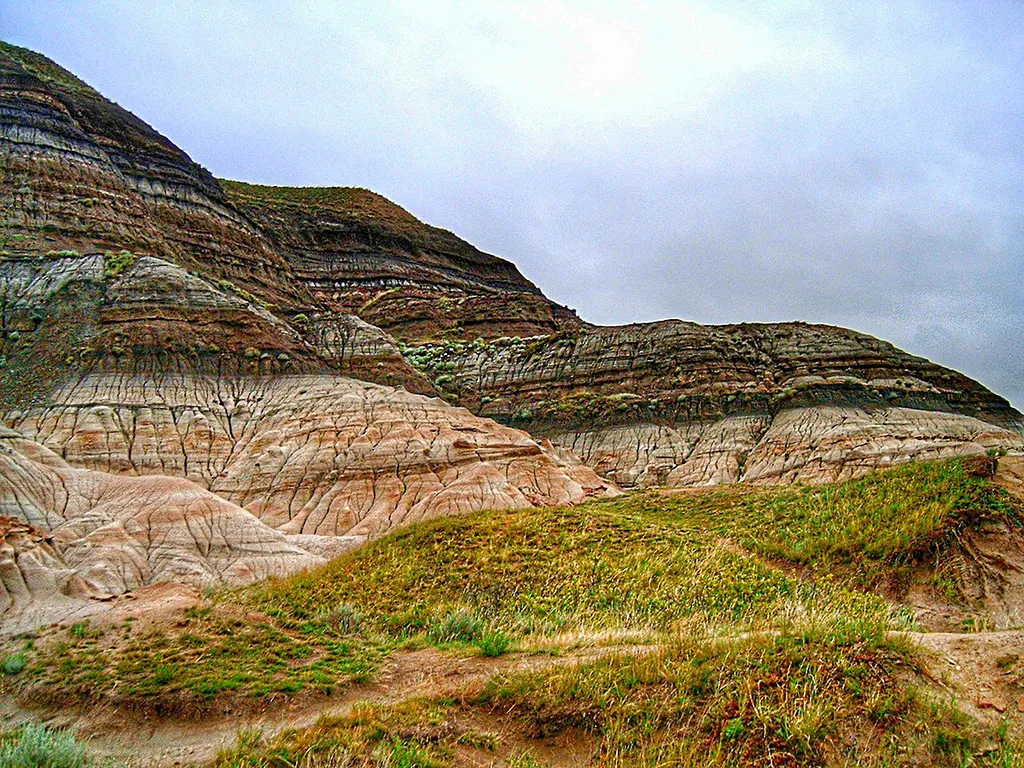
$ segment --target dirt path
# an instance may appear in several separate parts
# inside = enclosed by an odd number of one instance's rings
[[[922,648],[932,653],[925,659],[924,672],[935,684],[955,698],[959,707],[968,714],[993,724],[1004,716],[1015,732],[1024,736],[1024,629],[1013,629],[1003,631],[968,633],[908,633]]]
[[[435,696],[464,691],[482,683],[498,673],[524,671],[547,666],[583,663],[610,654],[633,654],[651,652],[658,647],[650,645],[621,645],[583,649],[560,656],[518,653],[495,658],[479,656],[462,657],[432,648],[395,654],[373,683],[353,687],[334,697],[313,702],[288,702],[269,706],[264,712],[243,716],[218,716],[192,721],[153,718],[142,720],[135,713],[102,708],[80,714],[54,713],[48,722],[54,726],[72,727],[88,739],[90,753],[101,759],[111,759],[128,766],[146,767],[204,765],[213,760],[218,750],[233,745],[239,729],[256,729],[270,736],[287,729],[312,726],[322,715],[344,715],[360,702],[387,704],[421,696]],[[1,713],[4,720],[37,719],[40,713],[25,712],[8,703]]]

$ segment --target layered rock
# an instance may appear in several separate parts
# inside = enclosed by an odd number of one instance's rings
[[[566,460],[522,433],[432,399],[338,376],[226,377],[165,374],[146,375],[95,374],[55,392],[50,404],[7,415],[20,430],[0,433],[0,513],[33,527],[12,528],[0,561],[6,630],[100,610],[95,601],[162,581],[201,586],[244,583],[309,567],[404,523],[468,511],[571,503],[617,491],[577,461]]]
[[[468,339],[556,332],[583,326],[574,312],[549,300],[508,261],[483,252],[445,230],[426,225],[395,204],[368,190],[356,188],[302,188],[272,187],[223,180],[230,201],[256,223],[285,254],[296,275],[325,310],[356,315],[404,340],[446,337]]]
[[[184,477],[286,530],[373,535],[400,521],[484,506],[577,500],[602,485],[575,462],[572,449],[599,471],[625,484],[797,481],[842,477],[896,461],[998,448],[1018,449],[1024,417],[975,381],[852,330],[795,323],[706,327],[680,321],[596,329],[548,299],[512,265],[422,221],[376,194],[356,188],[282,188],[218,181],[159,133],[41,55],[0,43],[0,410],[77,465],[112,473]],[[554,449],[460,411],[395,390],[360,385],[343,376],[434,394],[561,444]]]
[[[836,479],[901,461],[1024,446],[1020,432],[1024,419],[1009,403],[963,375],[908,354],[881,340],[841,328],[794,323],[705,326],[678,320],[532,338],[438,344],[406,348],[407,357],[451,397],[475,411],[524,428],[572,449],[597,471],[622,484],[694,485],[734,481],[775,482]]]
[[[296,534],[377,536],[404,522],[467,511],[522,507],[534,504],[569,504],[614,490],[587,468],[558,456],[522,433],[434,399],[338,376],[225,377],[159,374],[148,376],[106,374],[87,377],[54,393],[47,405],[9,413],[7,419],[19,431],[45,445],[73,465],[114,474],[181,476],[246,509],[274,528]]]
[[[209,173],[155,130],[46,58],[22,48],[0,42],[0,201],[2,240],[0,248],[14,254],[74,249],[82,253],[115,249],[164,258],[217,279],[227,279],[267,301],[288,306],[308,303],[284,258],[267,244],[261,233],[228,204],[222,189]]]
[[[106,600],[152,583],[169,581],[202,587],[246,583],[275,575],[284,575],[325,562],[325,555],[337,554],[356,542],[339,538],[310,545],[307,537],[294,537],[272,529],[247,511],[184,479],[161,476],[131,477],[73,468],[52,452],[8,429],[0,432],[0,511],[3,542],[0,546],[0,612],[6,632],[69,617],[85,615],[104,609]]]

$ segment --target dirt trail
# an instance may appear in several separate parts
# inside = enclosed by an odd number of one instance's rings
[[[969,633],[908,633],[921,647],[934,654],[925,660],[924,673],[941,689],[955,698],[959,707],[965,712],[984,721],[994,722],[1005,716],[1015,732],[1024,735],[1024,628],[1000,631]]]
[[[270,736],[287,729],[312,726],[322,715],[344,715],[360,702],[386,704],[423,696],[436,696],[460,692],[482,684],[497,673],[525,671],[547,666],[583,663],[606,655],[647,653],[657,649],[652,645],[620,645],[582,649],[559,656],[518,653],[495,658],[479,656],[461,657],[432,648],[395,654],[373,683],[353,687],[336,696],[311,702],[284,702],[279,705],[270,704],[265,711],[244,716],[222,715],[196,721],[152,718],[141,719],[137,713],[101,708],[84,713],[54,713],[48,722],[55,726],[72,727],[88,739],[90,753],[101,759],[112,759],[127,766],[142,767],[204,765],[213,760],[218,750],[233,744],[239,729],[256,729]],[[8,704],[2,713],[3,720],[36,719],[40,714],[26,712]]]

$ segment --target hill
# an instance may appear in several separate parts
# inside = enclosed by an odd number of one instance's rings
[[[191,597],[155,620],[152,610],[126,602],[100,619],[43,632],[28,645],[9,643],[7,658],[20,654],[24,668],[6,684],[25,703],[78,710],[86,723],[109,723],[90,704],[100,700],[132,721],[147,714],[218,723],[231,735],[249,721],[268,726],[263,738],[244,734],[217,765],[273,765],[282,759],[314,766],[379,759],[382,750],[414,754],[414,764],[465,765],[476,759],[503,760],[572,755],[600,763],[958,765],[971,755],[980,764],[1015,764],[1022,722],[991,716],[1024,693],[1014,649],[1018,616],[999,612],[995,603],[1022,589],[1008,556],[1024,561],[1019,545],[981,580],[956,566],[997,529],[1019,542],[1024,504],[992,481],[993,461],[919,463],[819,488],[717,489],[686,493],[644,492],[580,506],[470,515],[416,524],[305,574],[233,591]],[[961,667],[978,654],[982,641],[992,644],[974,678],[944,677],[945,657]],[[309,727],[281,732],[308,712],[340,713]],[[985,591],[986,578],[1009,578],[1000,594]],[[270,722],[258,713],[268,708],[293,714]],[[954,649],[954,635],[970,648]],[[352,707],[364,697],[378,703]]]

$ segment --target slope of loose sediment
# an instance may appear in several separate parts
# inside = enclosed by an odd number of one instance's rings
[[[407,358],[453,399],[478,412],[530,430],[572,450],[603,475],[627,485],[698,485],[733,481],[774,482],[839,479],[901,461],[984,452],[990,448],[1022,449],[1024,418],[1003,399],[963,375],[908,354],[881,340],[841,328],[801,324],[705,326],[678,320],[524,339],[438,343],[405,348]]]
[[[585,466],[560,458],[522,432],[502,426],[440,401],[377,385],[335,376],[224,377],[162,374],[132,376],[109,374],[88,376],[54,393],[47,404],[7,414],[10,425],[49,447],[74,466],[118,474],[182,476],[251,511],[267,524],[293,534],[376,536],[403,522],[480,509],[571,503],[612,490]]]

